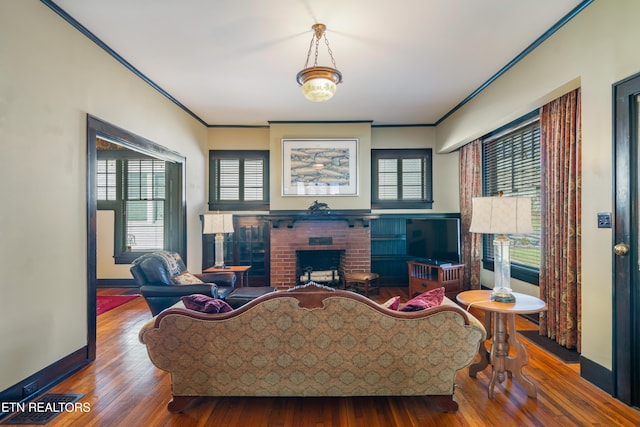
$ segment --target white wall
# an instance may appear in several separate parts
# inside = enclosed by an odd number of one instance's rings
[[[194,271],[201,267],[201,237],[198,216],[205,208],[205,174],[206,128],[126,69],[38,0],[2,0],[0,4],[0,143],[3,159],[0,178],[0,269],[3,273],[0,285],[0,390],[4,390],[87,344],[87,318],[86,117],[88,113],[187,156],[188,264]]]
[[[458,151],[447,153],[439,153],[436,146],[436,127],[382,127],[372,129],[372,149],[415,148],[431,148],[433,157],[432,161],[433,199],[432,209],[414,210],[410,213],[456,213],[460,212],[459,201],[459,158]],[[386,210],[376,212],[391,213],[403,213],[407,210]]]
[[[437,127],[437,144],[440,150],[451,150],[508,122],[579,86],[582,91],[582,187],[583,191],[582,210],[582,355],[606,368],[612,368],[612,234],[610,229],[598,229],[596,225],[596,213],[613,211],[612,130],[612,84],[640,71],[639,26],[636,19],[640,14],[640,3],[636,0],[617,0],[613,1],[596,1],[470,102]]]
[[[270,128],[209,128],[208,133],[208,143],[209,149],[271,150],[271,183],[272,209],[306,209],[315,198],[295,197],[281,197],[280,190],[282,177],[281,162],[281,138],[358,137],[360,141],[360,193],[362,197],[335,197],[328,202],[331,207],[337,209],[370,209],[370,177],[371,169],[370,149],[401,148],[433,148],[433,183],[434,201],[432,209],[411,210],[411,213],[459,213],[458,176],[458,152],[444,153],[436,153],[436,136],[435,127],[389,127],[371,128],[367,123],[357,124],[279,124]],[[376,212],[391,213],[404,213],[408,210],[385,210]]]

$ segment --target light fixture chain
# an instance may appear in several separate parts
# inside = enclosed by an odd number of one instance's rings
[[[332,52],[331,48],[330,48],[328,40],[326,36],[326,33],[323,34],[323,35],[328,52],[330,56],[331,61],[334,69],[338,69],[337,68]],[[316,58],[317,56],[317,46],[316,48]]]
[[[306,60],[304,67],[305,68],[309,67],[308,66],[309,60],[311,53],[315,36],[312,36],[312,38],[310,42]],[[317,41],[316,43],[316,59],[317,57]],[[316,60],[317,62],[317,59]]]
[[[315,49],[314,67],[318,66],[317,65],[318,54],[318,50],[319,38],[316,38]]]

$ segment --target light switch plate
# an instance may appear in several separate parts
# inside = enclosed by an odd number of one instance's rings
[[[612,227],[611,222],[611,214],[612,213],[609,212],[605,213],[598,213],[597,216],[597,222],[598,228],[610,228]]]

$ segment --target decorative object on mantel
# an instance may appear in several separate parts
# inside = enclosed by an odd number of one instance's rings
[[[225,268],[224,257],[224,233],[234,233],[233,222],[233,214],[221,214],[219,211],[214,214],[204,214],[203,234],[215,234],[215,259],[214,268]]]
[[[321,102],[329,100],[335,94],[337,86],[342,80],[342,76],[341,72],[337,70],[334,58],[325,33],[326,28],[325,24],[317,23],[312,26],[314,33],[310,42],[304,69],[297,74],[296,79],[299,85],[301,85],[303,94],[308,100],[315,102]],[[318,43],[323,36],[333,67],[318,66]],[[315,46],[314,63],[312,67],[308,67],[309,61],[314,44],[315,40]]]
[[[327,211],[330,209],[327,203],[322,202],[318,202],[318,200],[316,200],[309,206],[308,211],[312,213],[315,213],[323,211]]]
[[[515,298],[510,287],[510,241],[506,234],[525,234],[533,231],[531,219],[531,199],[527,197],[502,197],[502,191],[498,197],[478,197],[472,198],[472,218],[470,228],[470,232],[496,235],[493,242],[494,248],[494,272],[495,282],[493,291],[491,295],[491,300],[499,302],[514,302]]]

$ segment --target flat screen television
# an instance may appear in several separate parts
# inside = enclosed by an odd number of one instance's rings
[[[408,219],[406,226],[406,245],[407,255],[428,263],[441,264],[460,263],[461,259],[461,243],[460,218],[426,218],[424,219]]]

